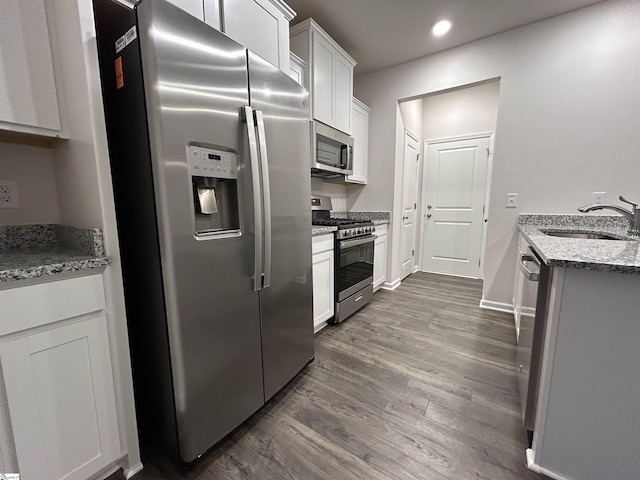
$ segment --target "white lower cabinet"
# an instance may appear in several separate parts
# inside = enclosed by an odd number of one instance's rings
[[[102,313],[104,304],[102,275],[76,278],[0,291],[3,323],[16,327],[20,323],[26,324],[29,330],[12,329],[0,338],[0,358],[6,398],[0,399],[1,403],[7,405],[9,425],[3,425],[5,431],[12,431],[13,438],[2,438],[2,443],[12,442],[18,471],[23,479],[30,480],[48,479],[83,480],[96,475],[115,462],[121,454],[106,318]],[[0,445],[1,450],[9,450],[8,445]]]
[[[313,304],[314,320],[314,330],[317,331],[325,325],[327,320],[334,316],[335,303],[334,300],[334,238],[333,234],[312,237]]]
[[[379,289],[386,280],[387,241],[387,234],[388,226],[385,224],[375,226],[375,233],[376,239],[374,245],[374,264],[373,285],[374,291]]]

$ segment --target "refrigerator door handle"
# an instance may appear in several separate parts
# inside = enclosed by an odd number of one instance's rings
[[[260,154],[261,166],[261,173],[263,201],[264,223],[264,252],[263,287],[269,287],[271,275],[271,243],[272,238],[271,231],[271,216],[270,193],[269,170],[264,120],[262,111],[255,109],[255,116],[257,127],[257,137]]]
[[[255,253],[254,270],[254,282],[253,291],[259,291],[262,287],[263,242],[263,237],[262,204],[260,192],[261,189],[259,171],[260,172],[258,147],[253,112],[250,106],[243,106],[243,111],[247,132],[249,147],[253,194],[254,216]]]

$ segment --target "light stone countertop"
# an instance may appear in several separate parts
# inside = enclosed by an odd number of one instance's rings
[[[312,225],[312,236],[315,236],[327,234],[331,234],[336,231],[337,231],[337,227],[333,226],[320,226]]]
[[[42,277],[51,276],[51,280],[56,280],[55,275],[99,268],[103,268],[111,264],[111,258],[105,255],[102,230],[98,229],[83,229],[57,225],[17,225],[0,227],[0,283],[7,288],[12,281],[36,279]]]
[[[518,222],[518,228],[546,264],[559,267],[622,273],[640,274],[640,241],[630,239],[627,233],[628,221],[620,215],[588,215],[520,214]],[[543,233],[544,230],[567,231],[585,233],[593,232],[604,233],[624,240],[604,240],[567,238],[550,236]]]

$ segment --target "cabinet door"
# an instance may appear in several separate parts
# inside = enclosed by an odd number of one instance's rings
[[[313,98],[312,105],[314,118],[329,125],[333,125],[334,91],[333,83],[335,74],[335,48],[328,42],[318,34],[313,33],[313,44],[312,63],[313,77],[312,94]]]
[[[353,174],[346,177],[346,182],[365,184],[367,183],[368,155],[368,126],[369,112],[367,107],[356,99],[353,98],[352,116],[351,120],[352,124],[352,136],[354,141],[353,158]]]
[[[332,250],[313,255],[313,301],[314,323],[314,329],[316,329],[325,321],[334,315],[334,254]]]
[[[374,246],[374,264],[373,285],[375,291],[385,282],[386,276],[386,257],[387,237],[386,233],[376,238]]]
[[[353,68],[347,59],[336,50],[335,59],[335,72],[334,95],[333,99],[334,103],[334,122],[333,124],[336,128],[349,134],[351,133],[351,117],[352,107],[353,87],[352,83],[353,75]]]
[[[48,479],[83,480],[92,476],[117,459],[120,453],[114,390],[105,317],[100,316],[46,331],[8,340],[0,345],[0,355],[19,469],[22,479]]]
[[[60,132],[61,127],[49,35],[43,0],[18,1],[14,0],[0,0],[0,90],[0,129],[25,131],[25,127],[37,127]]]
[[[168,0],[168,2],[175,5],[182,9],[191,15],[197,18],[202,21],[204,21],[204,9],[203,0]]]
[[[220,6],[219,0],[203,0],[203,6],[204,22],[216,29],[222,31],[221,27],[221,23]]]
[[[289,70],[289,22],[283,13],[272,3],[268,0],[222,0],[223,10],[223,31],[229,36],[288,74]]]

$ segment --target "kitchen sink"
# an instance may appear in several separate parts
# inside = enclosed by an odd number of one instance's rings
[[[620,238],[609,235],[608,234],[591,232],[593,233],[572,232],[562,231],[548,231],[542,230],[543,233],[550,236],[570,238],[581,239],[589,239],[612,240],[625,240],[624,238]]]

